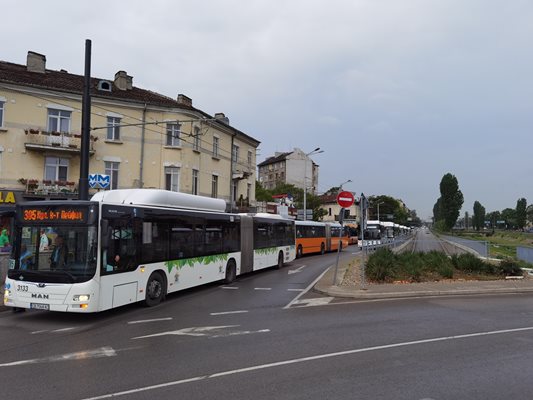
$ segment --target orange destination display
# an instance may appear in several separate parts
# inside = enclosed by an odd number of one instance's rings
[[[22,211],[22,220],[26,222],[30,221],[41,222],[86,222],[87,218],[87,208],[58,207],[50,208],[39,208],[25,207]]]

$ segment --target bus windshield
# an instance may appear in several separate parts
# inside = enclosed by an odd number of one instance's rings
[[[79,225],[55,225],[49,226],[40,225],[36,226],[21,226],[19,233],[18,243],[13,252],[14,268],[8,272],[15,277],[20,275],[21,271],[25,271],[23,280],[38,282],[74,283],[87,281],[93,277],[96,271],[97,243],[97,231],[95,226]]]

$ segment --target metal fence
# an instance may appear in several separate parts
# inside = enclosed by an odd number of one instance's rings
[[[516,249],[516,255],[518,259],[529,263],[533,263],[533,248],[527,247],[522,247],[518,246]]]
[[[471,249],[478,253],[481,257],[489,257],[488,251],[488,242],[484,241],[479,241],[466,239],[458,237],[452,236],[441,236],[445,239],[451,242],[453,242]]]

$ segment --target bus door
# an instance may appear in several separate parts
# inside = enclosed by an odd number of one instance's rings
[[[254,232],[253,221],[252,217],[243,215],[240,220],[241,232],[241,273],[245,273],[253,271],[254,253]]]

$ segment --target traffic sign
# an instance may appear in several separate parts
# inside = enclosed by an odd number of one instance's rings
[[[341,191],[337,196],[337,204],[343,208],[348,208],[352,206],[353,205],[355,200],[354,196],[351,192],[347,191]]]

